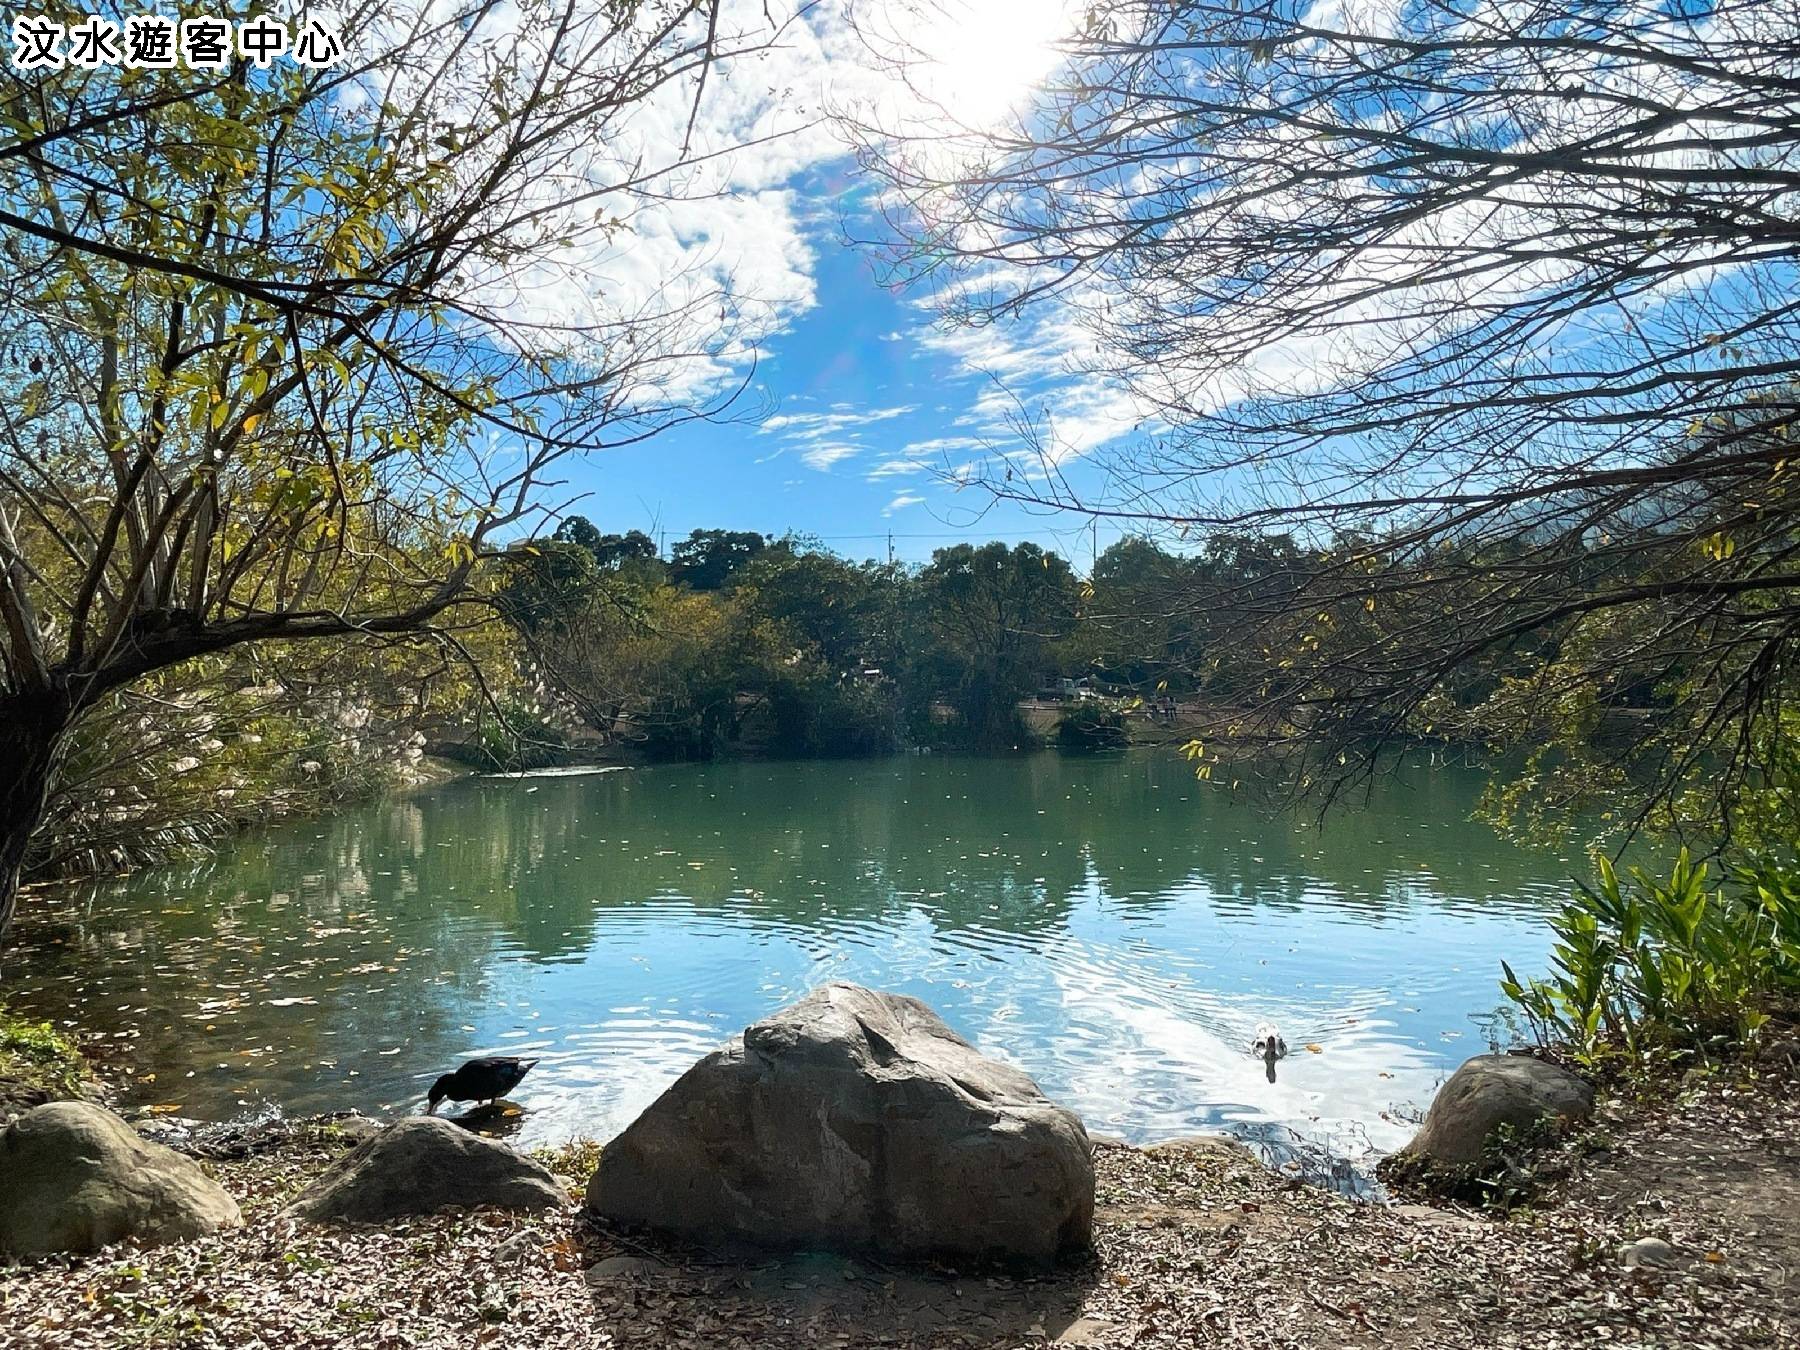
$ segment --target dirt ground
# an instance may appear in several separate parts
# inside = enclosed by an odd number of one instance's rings
[[[1733,1084],[1707,1082],[1656,1108],[1614,1106],[1547,1160],[1545,1189],[1506,1216],[1408,1205],[1364,1205],[1270,1172],[1237,1146],[1217,1143],[1147,1150],[1097,1146],[1100,1210],[1094,1259],[1054,1277],[899,1267],[835,1257],[747,1260],[586,1229],[577,1209],[534,1219],[482,1211],[357,1230],[311,1228],[280,1218],[279,1206],[349,1143],[329,1127],[284,1127],[211,1164],[246,1210],[245,1228],[181,1246],[0,1267],[0,1347],[119,1347],[613,1347],[679,1348],[1112,1346],[1444,1350],[1454,1347],[1742,1347],[1799,1345],[1800,1115],[1794,1078],[1786,1073]],[[1649,1236],[1671,1243],[1670,1266],[1623,1267],[1619,1246]]]

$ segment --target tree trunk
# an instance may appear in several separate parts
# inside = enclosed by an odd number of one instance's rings
[[[58,693],[27,693],[0,698],[0,949],[4,948],[17,897],[30,840],[41,823],[72,714],[67,698]]]

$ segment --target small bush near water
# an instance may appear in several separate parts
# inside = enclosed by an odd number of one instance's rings
[[[1715,877],[1709,864],[1694,862],[1684,848],[1665,881],[1634,867],[1622,878],[1610,862],[1600,860],[1596,885],[1582,885],[1550,923],[1556,936],[1549,978],[1523,980],[1503,961],[1502,991],[1521,1011],[1540,1045],[1563,1044],[1589,1062],[1619,1051],[1634,1060],[1693,1053],[1740,1052],[1754,1048],[1771,1013],[1791,1004],[1800,989],[1800,860],[1781,850],[1759,848]]]
[[[1057,739],[1059,747],[1066,750],[1094,750],[1123,748],[1130,742],[1124,707],[1115,702],[1097,699],[1078,701],[1061,714],[1057,726]]]
[[[555,1147],[541,1147],[531,1151],[531,1157],[554,1174],[568,1178],[578,1190],[585,1188],[598,1166],[603,1145],[591,1138],[577,1137]]]
[[[76,1045],[47,1022],[29,1020],[13,1015],[0,1004],[0,1083],[12,1082],[44,1090],[56,1096],[78,1096],[84,1073],[84,1061]]]

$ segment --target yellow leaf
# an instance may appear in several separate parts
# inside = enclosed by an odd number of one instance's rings
[[[1304,1048],[1309,1052],[1316,1054],[1322,1053],[1322,1045],[1315,1043],[1307,1043]]]
[[[263,419],[263,415],[258,413],[249,414],[243,421],[243,430],[245,434],[253,433]]]

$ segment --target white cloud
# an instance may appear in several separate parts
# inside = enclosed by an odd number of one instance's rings
[[[918,117],[936,99],[971,121],[1002,116],[1057,61],[1053,40],[1073,25],[1077,0],[889,0],[858,15],[875,18],[876,36],[917,42],[938,59],[900,78],[881,67],[849,20],[849,0],[725,0],[723,32],[751,46],[781,33],[767,51],[714,63],[694,122],[693,81],[673,81],[598,136],[575,138],[546,154],[547,171],[528,191],[550,221],[569,220],[572,243],[545,245],[528,263],[468,276],[469,303],[528,323],[596,327],[662,315],[669,359],[639,377],[644,401],[699,399],[732,386],[754,358],[818,305],[817,260],[836,224],[837,202],[804,195],[804,175],[844,158],[847,149],[823,114],[831,108],[878,113],[890,124]],[[990,327],[983,336],[897,328],[880,335],[882,342],[916,342],[925,354],[947,354],[964,373],[991,375],[1046,398],[1059,409],[1054,433],[1078,454],[1132,420],[1133,413],[1074,383],[1061,349],[1078,338],[1036,323],[1012,333]],[[824,412],[785,412],[765,421],[762,433],[795,450],[810,469],[826,471],[866,449],[862,431],[917,409],[836,405]],[[972,450],[1009,434],[1003,404],[988,391],[962,413],[973,434],[890,449],[871,477],[899,476],[901,461]],[[472,83],[466,90],[418,90],[475,123],[488,92]],[[521,13],[507,5],[485,20],[499,33],[519,37]],[[382,22],[402,32],[411,12],[404,0]],[[603,23],[601,0],[588,0],[584,21]],[[1015,278],[998,271],[981,284],[1008,287]]]
[[[1610,206],[1603,188],[1573,172],[1502,183],[1486,195],[1466,195],[1313,271],[1311,286],[1280,297],[1284,312],[1322,316],[1315,325],[1257,344],[1266,315],[1252,309],[1235,329],[1229,313],[1193,321],[1189,343],[1154,363],[1111,360],[1096,347],[1093,316],[1109,305],[1111,331],[1143,331],[1169,315],[1173,330],[1192,309],[1196,279],[1142,275],[1106,293],[1073,285],[1020,318],[960,330],[920,326],[913,339],[971,376],[986,377],[956,418],[1020,473],[1055,468],[1109,443],[1159,428],[1152,411],[1159,405],[1205,415],[1261,397],[1304,398],[1352,386],[1359,376],[1402,370],[1422,352],[1435,359],[1475,323],[1572,283],[1585,263],[1540,247],[1559,219],[1580,235]],[[1662,104],[1694,110],[1643,158],[1666,169],[1700,168],[1726,180],[1757,152],[1731,147],[1730,118],[1709,125],[1703,111],[1734,98],[1721,82],[1653,55],[1658,44],[1685,51],[1693,20],[1672,10],[1642,9],[1644,59],[1607,64],[1576,48],[1544,56],[1537,78],[1569,95],[1533,126],[1476,129],[1511,138],[1512,152],[1548,151],[1612,129],[1622,103]],[[1185,221],[1173,216],[1159,242],[1171,254],[1190,244],[1193,257],[1230,256],[1215,240],[1344,200],[1356,138],[1291,132],[1291,154],[1270,153],[1259,122],[1251,155],[1214,145],[1212,192],[1243,205],[1231,229],[1202,209]],[[1703,258],[1653,244],[1654,263],[1676,277],[1617,305],[1536,330],[1530,359],[1544,372],[1588,348],[1601,369],[1622,329],[1648,345],[1641,333],[1682,290],[1699,297],[1684,316],[1671,305],[1670,330],[1724,327],[1698,318],[1723,270],[1689,265]],[[1455,81],[1470,87],[1514,78],[1516,52],[1485,39],[1518,28],[1518,8],[1494,0],[1474,6],[1462,22],[1475,38]],[[1315,0],[1307,21],[1367,34],[1394,35],[1410,29],[1412,11],[1396,0]],[[922,306],[1004,299],[1044,272],[989,262],[947,283]],[[1195,162],[1152,157],[1125,190],[1164,205],[1194,190]],[[1421,441],[1419,472],[1438,478],[1466,471],[1451,449]],[[1116,182],[1102,175],[1092,188],[1091,220],[1109,221]],[[1077,227],[1061,241],[1072,253],[1105,242],[1110,225],[1084,238]],[[970,235],[958,241],[1004,259],[1007,241]],[[1135,396],[1107,377],[1107,365],[1124,365],[1139,388]],[[1391,190],[1372,175],[1354,188],[1378,202]],[[1211,277],[1215,297],[1242,279]],[[1310,171],[1321,197],[1302,197]],[[1780,284],[1767,270],[1757,280],[1775,290]],[[1203,81],[1204,59],[1195,57],[1195,82]],[[1762,190],[1744,182],[1746,210],[1750,198]],[[1698,127],[1718,130],[1716,147]],[[1088,219],[1078,202],[1068,219]],[[1037,241],[1015,251],[1031,258]],[[1181,107],[1179,91],[1163,107]]]
[[[915,493],[902,492],[892,498],[882,512],[882,516],[891,516],[897,512],[911,506],[921,504],[927,499],[923,496]]]
[[[711,64],[696,117],[693,79],[670,81],[602,135],[559,146],[535,192],[547,209],[566,203],[570,219],[585,226],[570,248],[549,247],[530,265],[469,279],[480,302],[538,322],[591,324],[598,318],[654,312],[682,314],[694,340],[680,350],[712,349],[673,363],[649,381],[670,396],[720,389],[739,375],[754,355],[818,304],[815,245],[836,223],[836,204],[804,201],[794,189],[802,174],[845,157],[848,148],[824,115],[828,109],[855,109],[902,121],[917,118],[940,100],[966,118],[998,116],[1057,60],[1054,39],[1074,23],[1075,0],[893,0],[858,12],[861,29],[852,26],[850,0],[722,0],[721,46],[760,49]],[[933,60],[900,75],[877,60],[864,40],[872,36],[919,45]],[[506,5],[483,23],[536,51],[541,44],[522,28],[521,12]],[[488,91],[472,83],[449,99],[466,102],[461,120],[475,122]],[[600,31],[611,21],[601,0],[589,0],[577,20]],[[411,7],[403,2],[383,19],[398,34],[409,22]],[[697,12],[675,41],[698,41],[706,18]],[[595,209],[618,221],[609,238],[591,229]],[[643,31],[661,20],[654,6],[626,27]],[[619,186],[646,173],[650,178],[631,191]]]
[[[905,476],[921,472],[931,467],[931,462],[923,460],[906,458],[898,458],[885,460],[868,470],[865,476],[871,482],[890,477]]]
[[[852,433],[859,428],[901,417],[916,411],[916,405],[904,405],[868,410],[855,410],[852,404],[833,404],[835,411],[824,413],[777,414],[763,421],[759,429],[761,434],[780,434],[784,440],[817,440]]]
[[[436,19],[437,0],[394,0],[351,36],[361,58],[410,47],[407,66],[345,87],[339,102],[347,115],[372,115],[379,102],[416,110],[422,138],[444,125],[488,126],[493,99],[518,95],[541,79],[552,90],[567,80],[567,100],[598,99],[593,114],[572,120],[566,134],[534,142],[512,169],[519,190],[497,213],[526,222],[512,238],[529,256],[466,264],[461,281],[464,304],[491,321],[496,341],[536,346],[575,342],[574,357],[610,364],[626,349],[638,360],[655,358],[635,376],[642,401],[693,400],[729,387],[761,348],[817,303],[814,251],[794,185],[797,175],[843,152],[819,116],[826,88],[830,26],[841,19],[796,18],[801,0],[726,2],[719,34],[723,50],[763,48],[713,62],[690,136],[697,76],[670,80],[633,105],[607,113],[600,86],[651,48],[663,59],[705,35],[706,15],[697,11],[673,35],[655,36],[666,18],[657,6],[641,6],[622,21],[604,0],[576,0],[562,41],[554,43],[512,3],[484,10],[473,25],[442,25],[436,38],[409,38],[417,19]],[[458,168],[472,180],[491,169],[478,145]],[[511,85],[496,91],[488,76],[510,70]],[[508,137],[494,135],[492,154],[507,148]],[[439,57],[449,73],[432,73]]]
[[[905,446],[901,455],[882,460],[867,471],[864,477],[871,482],[886,478],[912,475],[930,471],[954,477],[965,475],[973,466],[966,461],[960,465],[953,462],[951,453],[990,449],[993,443],[988,438],[972,436],[946,436],[910,442]]]
[[[954,451],[978,449],[987,445],[986,441],[979,437],[955,436],[935,438],[909,443],[905,448],[905,453],[912,455],[943,454]]]
[[[1051,302],[1027,312],[1026,317],[972,328],[923,328],[915,337],[923,349],[951,359],[967,378],[980,381],[973,396],[954,420],[971,433],[907,446],[908,453],[984,451],[1016,459],[1022,446],[1032,447],[1025,459],[1039,460],[1045,468],[1061,465],[1108,443],[1141,431],[1153,417],[1151,405],[1111,382],[1095,377],[1083,368],[1094,352],[1093,338],[1076,304]]]
[[[801,460],[810,468],[820,471],[829,471],[836,463],[861,453],[858,446],[839,444],[811,445],[800,453]]]
[[[793,449],[808,467],[821,472],[829,472],[836,464],[870,450],[863,440],[863,430],[917,412],[916,405],[896,405],[867,409],[848,403],[833,403],[827,412],[802,412],[778,414],[765,420],[759,428],[759,434],[777,436],[781,442],[779,450],[756,460],[760,463]]]

